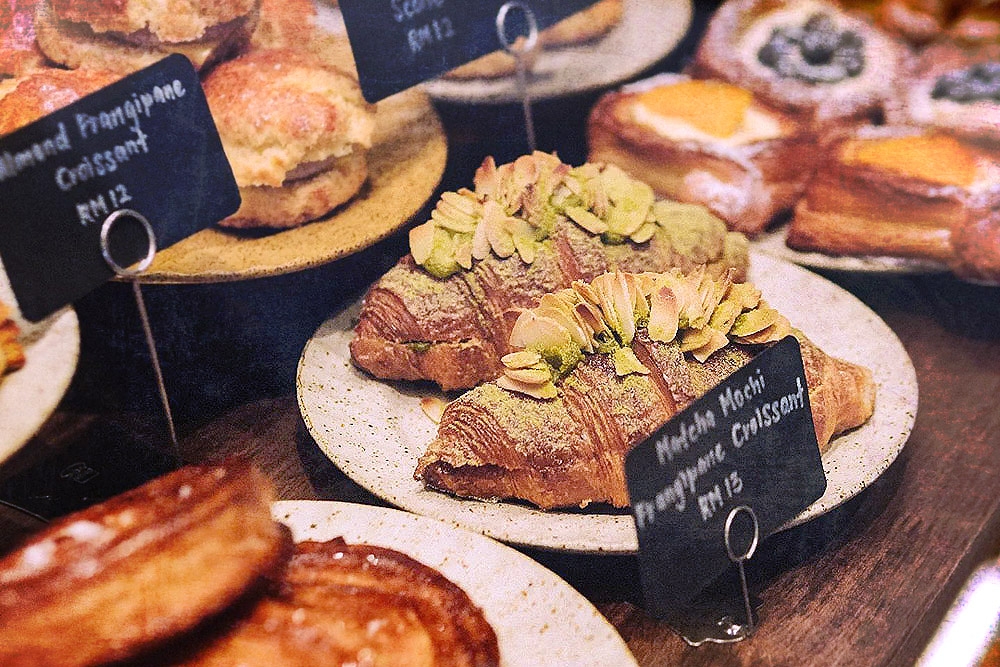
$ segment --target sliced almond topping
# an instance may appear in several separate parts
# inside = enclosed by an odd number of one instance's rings
[[[742,336],[736,337],[736,341],[745,344],[761,344],[771,342],[776,342],[791,333],[791,325],[784,316],[780,316],[774,323],[763,329],[754,333]]]
[[[565,346],[572,343],[571,335],[568,331],[552,319],[540,316],[529,310],[521,313],[514,325],[509,340],[510,345],[515,348],[533,348],[540,349]]]
[[[490,243],[486,231],[486,226],[481,219],[473,234],[472,241],[472,255],[474,259],[481,260],[488,256],[490,249]]]
[[[638,228],[634,233],[630,235],[630,239],[634,242],[640,244],[647,242],[654,236],[659,226],[653,222],[647,221]]]
[[[472,268],[472,237],[469,235],[464,235],[456,242],[454,250],[456,261],[463,269],[468,270]]]
[[[414,260],[418,264],[423,265],[430,257],[432,253],[435,228],[435,224],[430,221],[412,228],[409,232],[409,236],[410,250]]]
[[[649,335],[653,340],[666,343],[672,341],[677,335],[679,319],[679,306],[674,292],[669,287],[661,287],[650,295],[650,308],[649,321],[647,329]]]
[[[718,305],[709,320],[708,326],[723,332],[729,332],[733,325],[736,319],[741,314],[741,307],[732,301],[725,300]]]
[[[711,333],[711,337],[707,343],[696,349],[692,350],[692,356],[703,364],[712,354],[728,345],[729,341],[728,337],[720,331],[710,328],[705,329]]]
[[[542,358],[537,352],[525,350],[514,352],[501,357],[501,361],[507,368],[514,369],[528,368],[542,362]]]
[[[491,200],[484,205],[484,215],[481,225],[485,227],[486,236],[493,251],[500,258],[510,257],[515,251],[512,235],[507,228],[506,221],[507,217],[499,204]]]
[[[420,402],[420,406],[425,415],[429,418],[436,424],[440,423],[444,411],[447,403],[439,397],[423,397]]]
[[[780,315],[776,310],[766,307],[762,307],[751,311],[743,313],[737,317],[729,333],[735,337],[745,337],[761,331],[775,323]]]
[[[686,329],[681,332],[680,337],[680,347],[682,352],[686,352],[695,350],[709,343],[713,336],[713,331],[707,327],[700,329]]]
[[[521,382],[504,375],[498,378],[496,382],[498,386],[509,391],[525,394],[534,398],[546,400],[555,398],[558,393],[555,385],[551,382],[540,385],[534,385]]]
[[[586,209],[578,206],[572,206],[565,209],[566,215],[575,223],[592,234],[601,234],[609,230],[608,224]]]
[[[571,310],[561,307],[553,307],[540,304],[534,311],[540,316],[549,318],[553,320],[568,331],[574,343],[583,350],[591,347],[591,333],[587,328],[583,328],[573,315]]]
[[[431,219],[439,226],[454,232],[465,234],[471,234],[475,229],[478,223],[477,219],[467,215],[453,208],[451,212],[447,211],[447,207],[442,207],[439,202],[438,207],[431,211]]]
[[[441,201],[449,204],[468,216],[477,216],[482,207],[476,198],[474,193],[467,189],[463,188],[455,192],[446,191],[441,194]]]
[[[588,302],[580,302],[575,306],[574,311],[577,316],[594,332],[594,335],[606,332],[607,328],[597,308]]]
[[[536,368],[508,369],[504,371],[505,376],[512,379],[526,384],[537,385],[543,384],[552,380],[551,371],[546,367],[544,368]]]
[[[743,310],[749,310],[756,307],[760,301],[761,293],[756,287],[749,283],[732,283],[729,287],[725,298],[734,302]]]

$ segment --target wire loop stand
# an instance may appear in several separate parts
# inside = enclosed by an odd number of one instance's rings
[[[749,506],[741,505],[730,510],[725,523],[723,537],[727,556],[738,567],[742,597],[741,601],[746,622],[738,620],[741,614],[732,597],[715,587],[712,593],[696,598],[688,609],[681,610],[667,621],[672,627],[690,646],[699,646],[706,643],[732,643],[744,640],[754,632],[756,625],[743,563],[754,555],[760,540],[759,523],[755,513]],[[735,552],[732,541],[732,529],[734,521],[740,513],[747,513],[752,521],[753,533],[750,543],[740,555]]]
[[[538,44],[539,31],[535,15],[527,4],[518,0],[510,0],[500,7],[496,19],[496,28],[498,37],[504,50],[515,58],[516,72],[525,121],[525,130],[528,147],[530,152],[534,152],[536,148],[535,130],[534,126],[528,87],[528,63]],[[518,38],[511,42],[507,36],[507,19],[510,12],[515,9],[523,12],[527,21],[529,32],[523,43]]]
[[[108,265],[118,277],[127,279],[131,283],[153,368],[159,394],[166,419],[174,455],[180,460],[178,441],[167,392],[148,315],[137,276],[144,272],[151,264],[156,254],[156,239],[151,225],[147,219],[135,210],[127,209],[117,209],[106,218],[101,228],[100,241],[102,255]],[[109,244],[109,238],[112,227],[123,218],[130,218],[140,223],[147,235],[148,244],[146,256],[131,267],[124,267],[118,264],[111,255]]]

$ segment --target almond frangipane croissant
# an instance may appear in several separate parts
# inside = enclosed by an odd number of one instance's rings
[[[488,157],[475,175],[474,189],[444,193],[428,222],[410,231],[411,252],[372,286],[365,299],[350,350],[356,365],[383,379],[432,380],[446,390],[468,388],[502,373],[501,357],[506,353],[511,322],[504,314],[513,308],[531,308],[543,294],[568,286],[573,280],[589,280],[609,270],[643,272],[708,265],[709,274],[719,275],[732,268],[742,277],[748,266],[747,240],[740,234],[727,232],[725,224],[702,207],[656,200],[650,187],[611,165],[586,164],[573,168],[551,155],[537,152],[499,167]]]
[[[504,375],[465,393],[445,408],[436,437],[418,463],[414,476],[431,487],[465,497],[526,500],[545,509],[603,503],[625,508],[629,501],[624,468],[625,455],[698,397],[751,360],[755,352],[791,333],[800,341],[816,436],[822,452],[835,434],[866,422],[874,410],[874,382],[868,369],[830,357],[812,344],[760,298],[760,292],[750,284],[733,282],[730,276],[717,280],[700,271],[687,277],[675,271],[665,274],[606,274],[543,298],[538,308],[521,313],[511,333],[511,345],[523,349],[504,356]]]

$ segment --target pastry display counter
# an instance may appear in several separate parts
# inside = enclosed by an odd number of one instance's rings
[[[643,612],[637,557],[518,546],[520,553],[551,570],[595,606],[619,634],[639,665],[910,665],[919,657],[971,572],[1000,553],[1000,339],[1000,287],[963,281],[946,272],[898,271],[881,267],[857,271],[812,267],[817,273],[856,297],[887,324],[910,357],[919,388],[919,404],[909,437],[889,468],[857,494],[823,514],[764,539],[747,566],[748,584],[760,622],[752,638],[738,643],[688,646],[670,625]],[[279,501],[336,501],[390,507],[335,466],[311,435],[300,411],[296,375],[301,353],[323,321],[351,306],[408,248],[405,227],[369,246],[325,264],[279,275],[201,284],[149,284],[143,288],[178,428],[180,461],[200,464],[236,454],[251,460],[271,479]],[[0,465],[0,498],[44,516],[57,516],[136,485],[175,466],[129,285],[111,282],[74,304],[81,333],[77,371],[66,395],[35,436]],[[520,105],[470,105],[439,100],[434,103],[448,142],[448,159],[436,194],[465,187],[486,154],[504,163],[526,152]],[[586,123],[601,91],[565,95],[534,104],[538,148],[556,152],[566,163],[579,164],[587,158]],[[644,74],[678,70],[692,53],[709,9],[696,5],[694,27],[677,49]],[[38,525],[36,520],[5,510],[0,552]],[[824,325],[834,331],[853,329],[832,314]],[[430,203],[410,220],[414,224],[428,220]]]

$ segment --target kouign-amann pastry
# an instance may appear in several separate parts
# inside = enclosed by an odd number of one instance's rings
[[[651,188],[614,166],[590,163],[571,168],[552,155],[538,152],[499,167],[488,157],[475,175],[474,189],[445,193],[432,213],[431,220],[410,231],[410,253],[373,285],[365,298],[350,349],[355,364],[383,379],[432,380],[446,390],[466,388],[496,377],[502,370],[500,359],[507,351],[511,309],[532,307],[543,294],[616,268],[629,271],[664,270],[676,266],[691,269],[704,263],[715,276],[734,267],[742,277],[748,265],[747,240],[742,234],[727,231],[724,223],[700,206],[657,200]]]
[[[222,226],[288,228],[318,218],[357,195],[367,177],[367,150],[371,146],[375,109],[364,100],[355,78],[307,53],[286,49],[258,50],[217,66],[204,80],[204,91],[243,200],[238,212],[220,222]]]
[[[110,71],[84,69],[71,71],[48,68],[43,68],[4,83],[0,96],[0,136],[10,133],[42,117],[66,106],[118,80],[118,75]]]
[[[623,12],[623,0],[600,0],[587,8],[562,20],[539,32],[537,49],[556,48],[592,41],[606,34],[620,22]],[[515,57],[502,50],[487,54],[445,73],[443,77],[456,79],[497,78],[513,74],[516,69]]]
[[[248,44],[258,19],[260,0],[178,0],[170,2],[149,2],[145,0],[39,0],[35,24],[39,46],[50,60],[70,68],[87,66],[129,72],[148,66],[172,53],[180,53],[188,57],[198,70],[206,68],[244,49]]]
[[[926,129],[885,126],[864,128],[836,145],[811,182],[802,201],[797,205],[786,241],[793,248],[837,254],[885,255],[933,260],[949,265],[960,277],[1000,281],[1000,218],[995,214],[1000,207],[1000,151]]]
[[[236,461],[217,464],[185,467],[109,500],[55,521],[0,561],[0,663],[8,667],[48,665],[67,667],[102,664],[132,657],[148,647],[191,628],[232,603],[268,575],[287,557],[289,542],[287,531],[270,517],[270,505],[275,491],[260,471]]]
[[[728,81],[749,89],[763,102],[800,115],[807,121],[822,125],[866,118],[879,112],[884,101],[894,93],[894,86],[907,56],[907,48],[862,19],[825,0],[732,0],[723,4],[714,15],[689,70],[693,76]]]
[[[752,235],[764,229],[777,213],[791,207],[803,191],[818,158],[816,134],[784,112],[760,104],[748,90],[717,80],[692,80],[682,75],[664,74],[604,95],[593,108],[588,123],[589,161],[614,163],[630,174],[649,183],[661,195],[682,201],[702,204],[725,221],[730,228]]]
[[[760,291],[748,283],[710,276],[701,271],[686,274],[675,270],[659,274],[609,273],[544,296],[537,307],[520,313],[510,336],[512,351],[503,358],[504,374],[463,394],[445,407],[436,436],[418,462],[414,477],[431,487],[464,497],[525,500],[545,509],[603,503],[625,508],[629,501],[624,466],[626,454],[693,401],[751,360],[756,351],[793,333],[800,341],[816,437],[822,452],[835,434],[866,422],[874,410],[874,383],[869,370],[828,356],[792,328],[788,320],[762,300]]]
[[[188,642],[187,657],[167,664],[194,667],[245,665],[293,665],[300,667],[343,665],[392,665],[450,667],[494,667],[500,663],[497,637],[481,611],[460,588],[433,569],[397,551],[364,544],[348,544],[339,537],[331,542],[299,542],[275,589],[255,602],[247,613],[227,621],[218,631]]]
[[[974,140],[983,139],[1000,142],[1000,44],[985,45],[974,48],[964,48],[948,42],[929,46],[921,55],[909,76],[901,82],[895,99],[887,108],[887,119],[894,124],[907,124],[939,129]]]
[[[18,76],[42,65],[44,59],[35,39],[34,19],[37,0],[3,0],[0,4],[0,77],[9,76]]]

